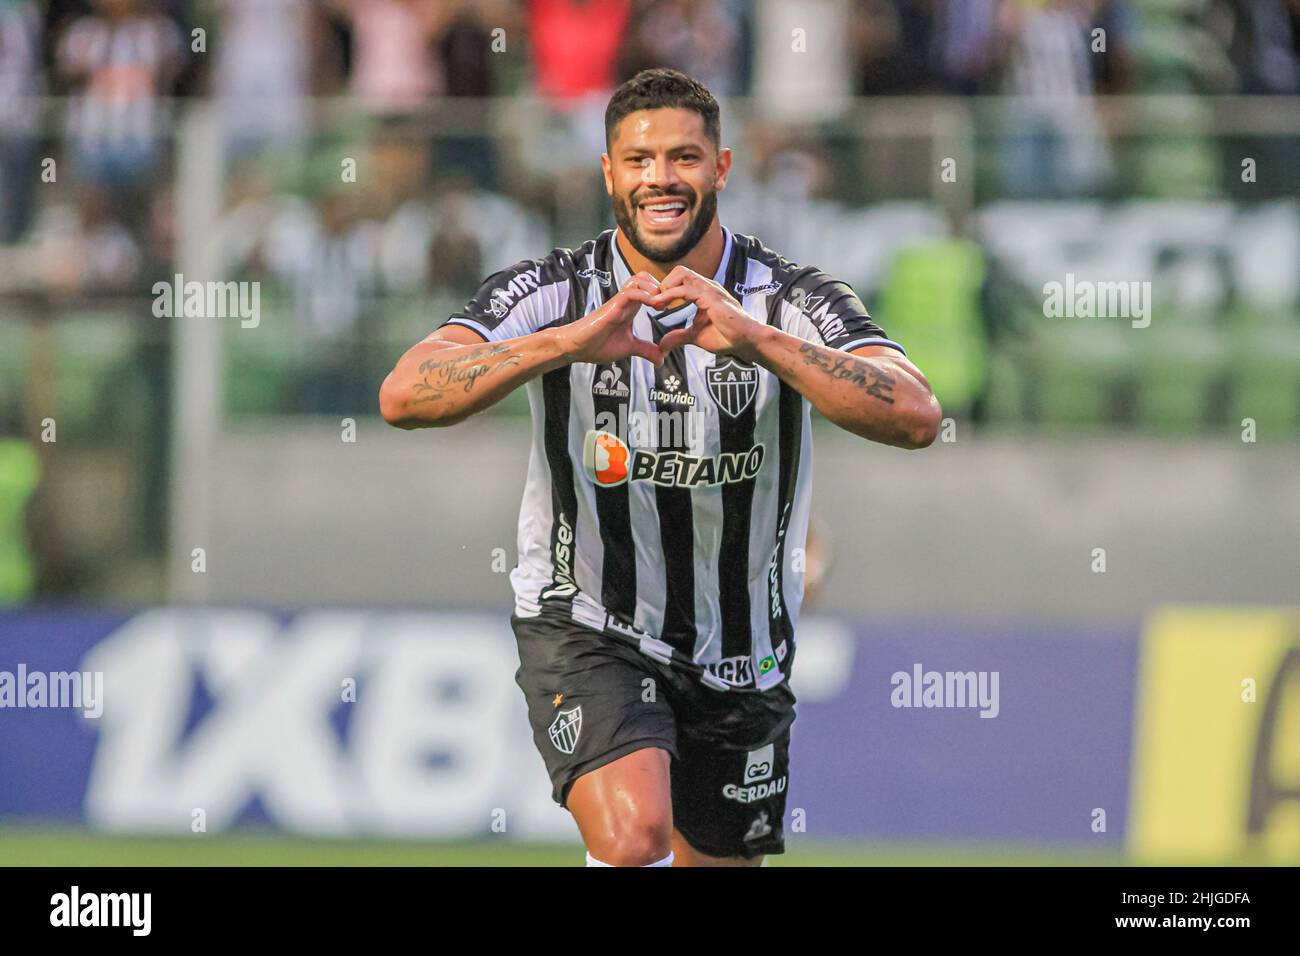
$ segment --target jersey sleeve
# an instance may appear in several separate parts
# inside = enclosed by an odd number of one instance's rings
[[[489,341],[497,341],[529,334],[561,321],[568,311],[571,283],[563,268],[547,260],[524,260],[487,278],[464,308],[451,314],[442,325],[457,324],[469,327]]]
[[[906,355],[902,345],[888,338],[885,331],[872,318],[859,298],[848,284],[815,269],[807,268],[799,271],[785,287],[773,306],[776,310],[776,322],[783,331],[811,342],[846,351],[866,345],[880,345],[893,348]]]

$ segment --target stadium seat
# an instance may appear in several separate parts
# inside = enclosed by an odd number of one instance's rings
[[[1276,429],[1281,433],[1278,437],[1294,438],[1300,427],[1300,326],[1293,322],[1287,326],[1265,324],[1243,329],[1233,335],[1231,395],[1232,425],[1238,427],[1243,419],[1252,418],[1260,429]]]
[[[1210,408],[1212,390],[1225,371],[1228,360],[1227,344],[1223,333],[1214,327],[1199,323],[1183,324],[1179,316],[1170,322],[1156,323],[1146,329],[1134,330],[1133,340],[1138,373],[1137,420],[1142,427],[1162,433],[1192,433],[1205,424]]]
[[[1037,375],[1037,413],[1044,423],[1067,425],[1088,425],[1124,421],[1127,390],[1132,387],[1136,366],[1132,337],[1137,331],[1115,319],[1041,319],[1043,331],[1033,345],[1033,361]]]

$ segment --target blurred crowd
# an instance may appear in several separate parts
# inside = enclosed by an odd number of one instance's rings
[[[603,138],[601,120],[608,93],[620,80],[651,64],[677,67],[704,81],[720,98],[752,96],[761,107],[749,132],[755,174],[804,191],[830,188],[810,125],[842,123],[857,96],[994,94],[1024,98],[995,148],[1006,195],[1087,196],[1114,172],[1095,100],[1106,94],[1151,90],[1267,94],[1300,90],[1300,0],[1178,0],[1150,6],[1128,0],[757,0],[36,0],[0,0],[0,246],[5,249],[5,285],[67,291],[128,289],[170,262],[175,234],[172,183],[178,115],[196,98],[216,104],[235,195],[262,178],[268,195],[304,195],[311,213],[293,204],[286,228],[315,259],[287,263],[279,250],[269,255],[293,275],[333,269],[325,246],[382,210],[395,215],[419,195],[424,213],[395,220],[397,232],[424,231],[419,270],[431,286],[461,289],[481,275],[484,244],[501,253],[500,227],[531,240],[530,213],[555,216],[591,201],[587,181],[576,192],[566,180],[573,169],[591,175]],[[390,133],[358,132],[405,185],[381,184],[363,198],[330,187],[331,178],[283,157],[320,132],[316,107],[320,97],[342,97],[359,117]],[[495,130],[471,107],[469,128],[431,144],[429,127],[402,127],[441,101],[536,94],[547,106],[499,119]],[[245,174],[242,163],[273,167]],[[790,150],[792,137],[814,146]]]

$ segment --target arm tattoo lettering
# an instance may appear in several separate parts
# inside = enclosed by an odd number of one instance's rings
[[[472,391],[477,381],[491,372],[518,365],[522,360],[519,355],[510,355],[493,365],[485,364],[481,359],[501,355],[510,351],[510,346],[498,343],[473,349],[463,355],[448,359],[428,359],[419,365],[418,372],[423,378],[412,386],[416,396],[411,401],[418,403],[428,403],[440,400],[451,386],[463,384],[463,391],[467,393]]]
[[[837,355],[832,359],[833,351],[810,343],[800,345],[800,353],[804,359],[804,364],[817,367],[836,379],[847,380],[872,397],[888,404],[894,404],[892,392],[896,382],[896,377],[867,362],[862,362],[852,355]]]

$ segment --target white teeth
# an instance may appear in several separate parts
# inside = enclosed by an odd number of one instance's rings
[[[685,209],[685,203],[671,203],[667,204],[646,206],[645,208],[651,211],[661,212]]]

